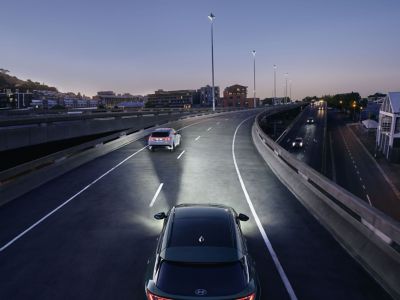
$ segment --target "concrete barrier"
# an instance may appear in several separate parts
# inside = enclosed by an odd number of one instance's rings
[[[347,191],[296,158],[277,144],[264,133],[259,125],[260,114],[253,125],[252,134],[253,141],[259,153],[277,176],[297,198],[332,234],[363,267],[396,299],[400,299],[400,223],[392,219],[373,207],[369,206],[362,200]]]

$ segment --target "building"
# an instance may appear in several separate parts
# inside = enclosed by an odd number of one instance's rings
[[[149,94],[147,100],[146,107],[163,108],[191,108],[194,102],[196,95],[196,90],[187,90],[165,91],[161,89],[152,94]]]
[[[17,88],[13,93],[10,89],[6,89],[2,92],[0,92],[0,108],[5,109],[20,109],[29,107],[32,100],[33,95],[29,91],[25,92],[20,92]]]
[[[224,90],[222,104],[223,107],[254,107],[249,105],[249,101],[247,97],[247,86],[244,86],[237,84],[224,88]]]
[[[376,138],[377,150],[383,154],[389,161],[400,163],[400,92],[390,92],[385,98],[380,109],[379,114],[379,124]]]
[[[144,104],[144,97],[140,95],[132,95],[128,93],[122,94],[116,94],[112,91],[101,91],[97,93],[97,94],[94,98],[98,100],[101,104],[108,108],[120,107],[121,106],[142,107]]]
[[[206,85],[208,86],[202,87],[197,91],[198,97],[198,102],[199,103],[195,102],[201,106],[203,106],[212,107],[213,103],[212,90],[212,86]],[[218,86],[214,86],[215,102],[215,106],[220,106],[220,90]]]

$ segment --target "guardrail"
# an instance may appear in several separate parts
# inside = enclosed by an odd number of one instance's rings
[[[400,297],[400,223],[394,220],[341,187],[296,158],[266,135],[258,123],[263,116],[262,112],[257,117],[253,127],[253,141],[262,156],[278,176],[299,199],[325,226],[366,269],[396,298]],[[315,202],[305,198],[303,188],[310,190],[318,198]],[[280,171],[280,167],[272,166],[271,161],[271,155],[282,167],[285,173]],[[321,208],[322,205],[329,205],[336,214],[332,215],[328,214],[326,208]],[[297,181],[304,183],[300,185],[293,184]]]
[[[166,114],[168,115],[175,114],[194,114],[212,112],[211,108],[197,108],[195,109],[145,109],[137,110],[115,111],[88,111],[81,113],[68,114],[68,112],[49,114],[13,116],[0,119],[0,127],[14,126],[38,124],[60,122],[95,119],[100,118],[121,118],[129,116],[135,116],[139,117],[148,116],[154,116]],[[236,111],[244,109],[238,108],[217,108],[216,112]]]

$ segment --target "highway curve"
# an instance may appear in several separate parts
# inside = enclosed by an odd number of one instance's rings
[[[148,258],[153,254],[162,223],[151,218],[155,213],[168,210],[172,206],[179,203],[222,203],[250,216],[250,220],[242,226],[248,241],[249,250],[256,262],[262,289],[262,299],[386,299],[390,299],[383,289],[359,266],[274,175],[255,150],[251,138],[251,128],[256,111],[247,111],[199,120],[187,119],[172,124],[177,129],[182,128],[182,144],[175,152],[163,151],[150,152],[145,147],[145,139],[137,141],[82,166],[32,191],[0,208],[0,299],[143,299],[144,286],[143,282]],[[273,259],[265,243],[270,242],[277,256]],[[248,204],[253,206],[260,223],[258,227]],[[154,197],[161,184],[163,184],[158,197]],[[277,272],[277,263],[281,265],[281,272]],[[260,229],[267,235],[261,236]]]

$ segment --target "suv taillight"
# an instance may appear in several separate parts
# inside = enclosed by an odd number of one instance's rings
[[[252,294],[251,294],[245,297],[236,299],[237,300],[255,300],[255,293],[254,293]]]
[[[169,298],[167,298],[161,297],[156,295],[152,293],[148,290],[146,290],[147,299],[150,300],[173,300]],[[245,299],[247,298],[242,298]],[[253,300],[252,298],[251,300]]]

